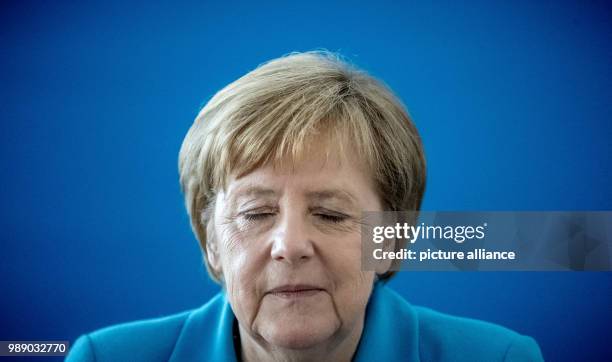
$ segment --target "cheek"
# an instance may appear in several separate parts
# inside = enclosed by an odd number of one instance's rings
[[[322,260],[329,270],[330,277],[342,285],[349,283],[360,281],[361,269],[361,242],[359,233],[351,233],[344,235],[340,234],[327,236],[320,244],[319,250],[321,255]]]
[[[252,321],[259,307],[263,292],[259,287],[263,284],[260,280],[265,263],[265,254],[263,248],[256,248],[262,243],[257,243],[256,240],[248,240],[243,238],[242,233],[236,232],[227,227],[220,235],[221,236],[219,248],[223,275],[227,295],[233,310],[239,320],[247,322]]]
[[[338,240],[334,243],[330,242],[326,244],[330,246],[321,248],[321,256],[334,286],[332,296],[340,314],[343,319],[351,319],[355,317],[354,315],[364,310],[366,304],[372,289],[375,273],[370,271],[361,271],[361,240],[360,235],[352,235]]]

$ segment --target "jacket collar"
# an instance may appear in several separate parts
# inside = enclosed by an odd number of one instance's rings
[[[381,282],[377,282],[375,286],[367,306],[364,327],[359,345],[353,360],[357,362],[378,360],[385,361],[399,361],[416,362],[420,360],[418,346],[418,321],[416,313],[410,304],[395,292],[387,287]]]

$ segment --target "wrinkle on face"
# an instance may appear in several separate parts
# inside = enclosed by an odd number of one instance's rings
[[[362,322],[365,309],[374,280],[374,273],[360,271],[362,210],[374,211],[381,209],[381,202],[368,174],[355,164],[334,162],[327,159],[321,163],[315,158],[288,170],[272,166],[263,167],[239,178],[231,178],[225,192],[218,192],[215,207],[215,231],[228,298],[241,327],[263,347],[272,348],[275,344],[294,343],[308,345],[308,340],[338,344],[344,336],[353,333],[355,326]],[[289,301],[267,293],[275,286],[299,283],[315,284],[324,290],[313,299]],[[308,249],[308,255],[288,259],[288,251],[287,247],[300,253]],[[273,250],[274,244],[282,248]]]

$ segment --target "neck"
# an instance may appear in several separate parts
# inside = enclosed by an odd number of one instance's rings
[[[325,362],[329,361],[348,362],[352,360],[360,340],[363,329],[363,318],[360,318],[354,327],[348,331],[340,329],[331,337],[323,343],[318,344],[307,348],[299,349],[291,349],[272,345],[268,343],[259,336],[252,336],[239,325],[239,332],[241,347],[241,357],[244,362],[268,361],[285,362],[293,362],[312,361]]]

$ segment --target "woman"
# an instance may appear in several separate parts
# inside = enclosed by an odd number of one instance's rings
[[[218,92],[201,111],[184,140],[179,159],[180,179],[193,229],[199,241],[210,276],[222,286],[222,292],[201,308],[169,317],[115,326],[80,337],[67,360],[116,361],[373,361],[525,361],[542,360],[534,340],[493,324],[447,316],[430,310],[411,306],[383,284],[394,274],[382,265],[377,271],[361,271],[361,247],[360,228],[362,211],[419,210],[425,186],[425,164],[420,138],[405,109],[387,88],[371,77],[327,53],[297,53],[264,64]]]

